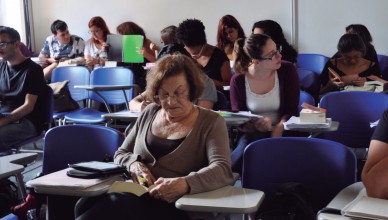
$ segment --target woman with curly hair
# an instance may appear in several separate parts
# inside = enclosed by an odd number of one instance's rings
[[[223,86],[228,86],[231,78],[231,72],[229,60],[225,53],[218,48],[207,43],[205,31],[205,27],[201,21],[196,19],[188,19],[180,23],[176,33],[177,39],[183,43],[186,49],[197,62],[199,64],[202,66],[203,70],[213,81],[215,85],[218,90],[223,91]]]

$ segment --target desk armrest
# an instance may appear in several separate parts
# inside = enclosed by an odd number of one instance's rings
[[[256,212],[264,198],[264,193],[258,190],[248,189],[230,186],[225,186],[225,187],[215,190],[207,192],[189,195],[185,195],[179,199],[175,202],[175,206],[179,209],[187,211],[204,212],[236,213],[240,213],[245,214],[252,213]]]

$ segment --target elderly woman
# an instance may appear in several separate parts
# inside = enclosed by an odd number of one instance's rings
[[[185,194],[191,194],[213,190],[233,183],[233,179],[230,164],[230,156],[226,124],[222,117],[216,113],[194,106],[193,101],[197,99],[204,89],[200,70],[191,59],[183,55],[168,55],[159,61],[154,69],[147,75],[147,98],[155,102],[148,105],[125,140],[123,144],[117,151],[114,158],[115,163],[125,166],[131,173],[135,182],[140,177],[145,180],[148,186],[155,186],[148,194],[138,197],[130,193],[110,193],[97,198],[91,199],[96,201],[81,200],[77,205],[76,210],[77,219],[187,219],[186,213],[176,209],[173,202]]]

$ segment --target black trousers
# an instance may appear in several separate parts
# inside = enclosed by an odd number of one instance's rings
[[[144,194],[140,197],[130,193],[108,193],[95,197],[85,197],[80,199],[77,203],[75,209],[75,216],[77,220],[98,219],[113,219],[117,220],[121,219],[126,220],[136,219],[146,220],[161,219],[182,220],[189,219],[185,211],[179,210],[175,207],[175,203],[170,203],[150,197],[148,193]]]

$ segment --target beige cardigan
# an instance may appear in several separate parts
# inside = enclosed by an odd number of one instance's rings
[[[129,165],[135,161],[140,160],[148,166],[155,178],[164,177],[168,178],[185,176],[191,190],[190,194],[213,190],[224,186],[233,184],[233,179],[230,162],[230,156],[229,143],[227,129],[224,119],[219,115],[211,111],[199,108],[199,115],[193,128],[182,143],[172,152],[164,156],[157,160],[151,155],[147,148],[146,141],[146,134],[157,111],[160,110],[160,106],[151,103],[143,112],[121,146],[114,155],[114,162],[125,166],[129,170]]]

